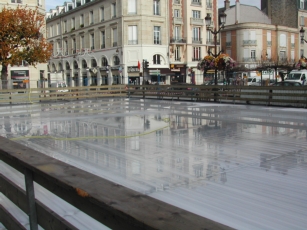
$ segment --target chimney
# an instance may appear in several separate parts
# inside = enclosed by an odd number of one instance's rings
[[[235,13],[235,24],[239,23],[240,21],[240,4],[239,0],[236,0]]]
[[[230,7],[230,1],[229,0],[225,0],[224,2],[224,6],[225,10],[229,9]]]

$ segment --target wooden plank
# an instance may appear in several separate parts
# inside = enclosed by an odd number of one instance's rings
[[[0,137],[0,159],[20,171],[24,168],[31,170],[34,175],[35,182],[39,184],[63,199],[112,229],[185,229],[222,229],[232,229],[226,226],[155,199],[94,175],[52,158],[13,141]]]
[[[18,220],[12,215],[0,204],[0,223],[2,223],[5,227],[5,228],[9,230],[9,229],[18,230],[24,230],[28,229],[26,228],[18,222]]]
[[[39,225],[46,229],[57,229],[61,230],[70,229],[78,229],[55,213],[41,202],[36,199],[37,218]],[[26,195],[25,191],[8,179],[4,175],[0,174],[0,192],[4,194],[7,198],[17,206],[24,212],[27,213],[27,208]]]

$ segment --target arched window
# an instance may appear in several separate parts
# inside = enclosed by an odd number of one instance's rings
[[[101,66],[108,66],[108,62],[106,58],[104,57],[103,57],[101,62]]]
[[[91,59],[91,67],[97,67],[97,63],[95,59]]]
[[[82,60],[82,68],[87,68],[87,62],[84,60]]]
[[[69,70],[70,68],[69,62],[66,62],[66,70]]]
[[[78,69],[78,65],[77,61],[74,61],[74,69]]]
[[[57,71],[56,68],[55,64],[53,62],[52,67],[52,71],[55,72]]]
[[[59,71],[62,71],[63,70],[62,63],[59,63]]]
[[[113,59],[113,64],[115,65],[119,65],[120,64],[120,60],[118,56],[114,56]]]
[[[159,55],[154,55],[153,58],[153,64],[161,64],[161,56]]]

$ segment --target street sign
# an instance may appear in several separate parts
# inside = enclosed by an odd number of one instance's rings
[[[149,70],[149,74],[153,75],[156,74],[160,74],[160,70]]]

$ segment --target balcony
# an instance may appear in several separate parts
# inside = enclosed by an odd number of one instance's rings
[[[174,17],[173,19],[173,23],[176,24],[183,24],[183,19],[180,17]]]
[[[204,25],[204,19],[200,18],[192,18],[194,17],[190,18],[190,24],[196,25],[200,25],[200,26]]]
[[[215,45],[214,39],[211,38],[206,40],[206,44],[211,46]],[[216,45],[220,45],[220,43],[219,39],[217,39],[216,44]]]
[[[257,44],[257,40],[243,40],[243,45],[249,45],[256,46]]]
[[[244,62],[257,62],[257,59],[254,57],[245,57],[241,60]]]
[[[175,61],[181,62],[179,61],[181,61],[181,57],[175,57]]]
[[[200,61],[202,59],[199,57],[194,57],[193,56],[192,61]]]
[[[192,0],[191,3],[193,5],[201,6],[201,0]]]
[[[200,38],[192,38],[192,43],[197,44],[202,44],[202,39]]]
[[[138,40],[128,40],[128,45],[137,45],[138,44]]]
[[[186,43],[186,39],[184,38],[179,38],[175,37],[170,39],[170,43]]]

